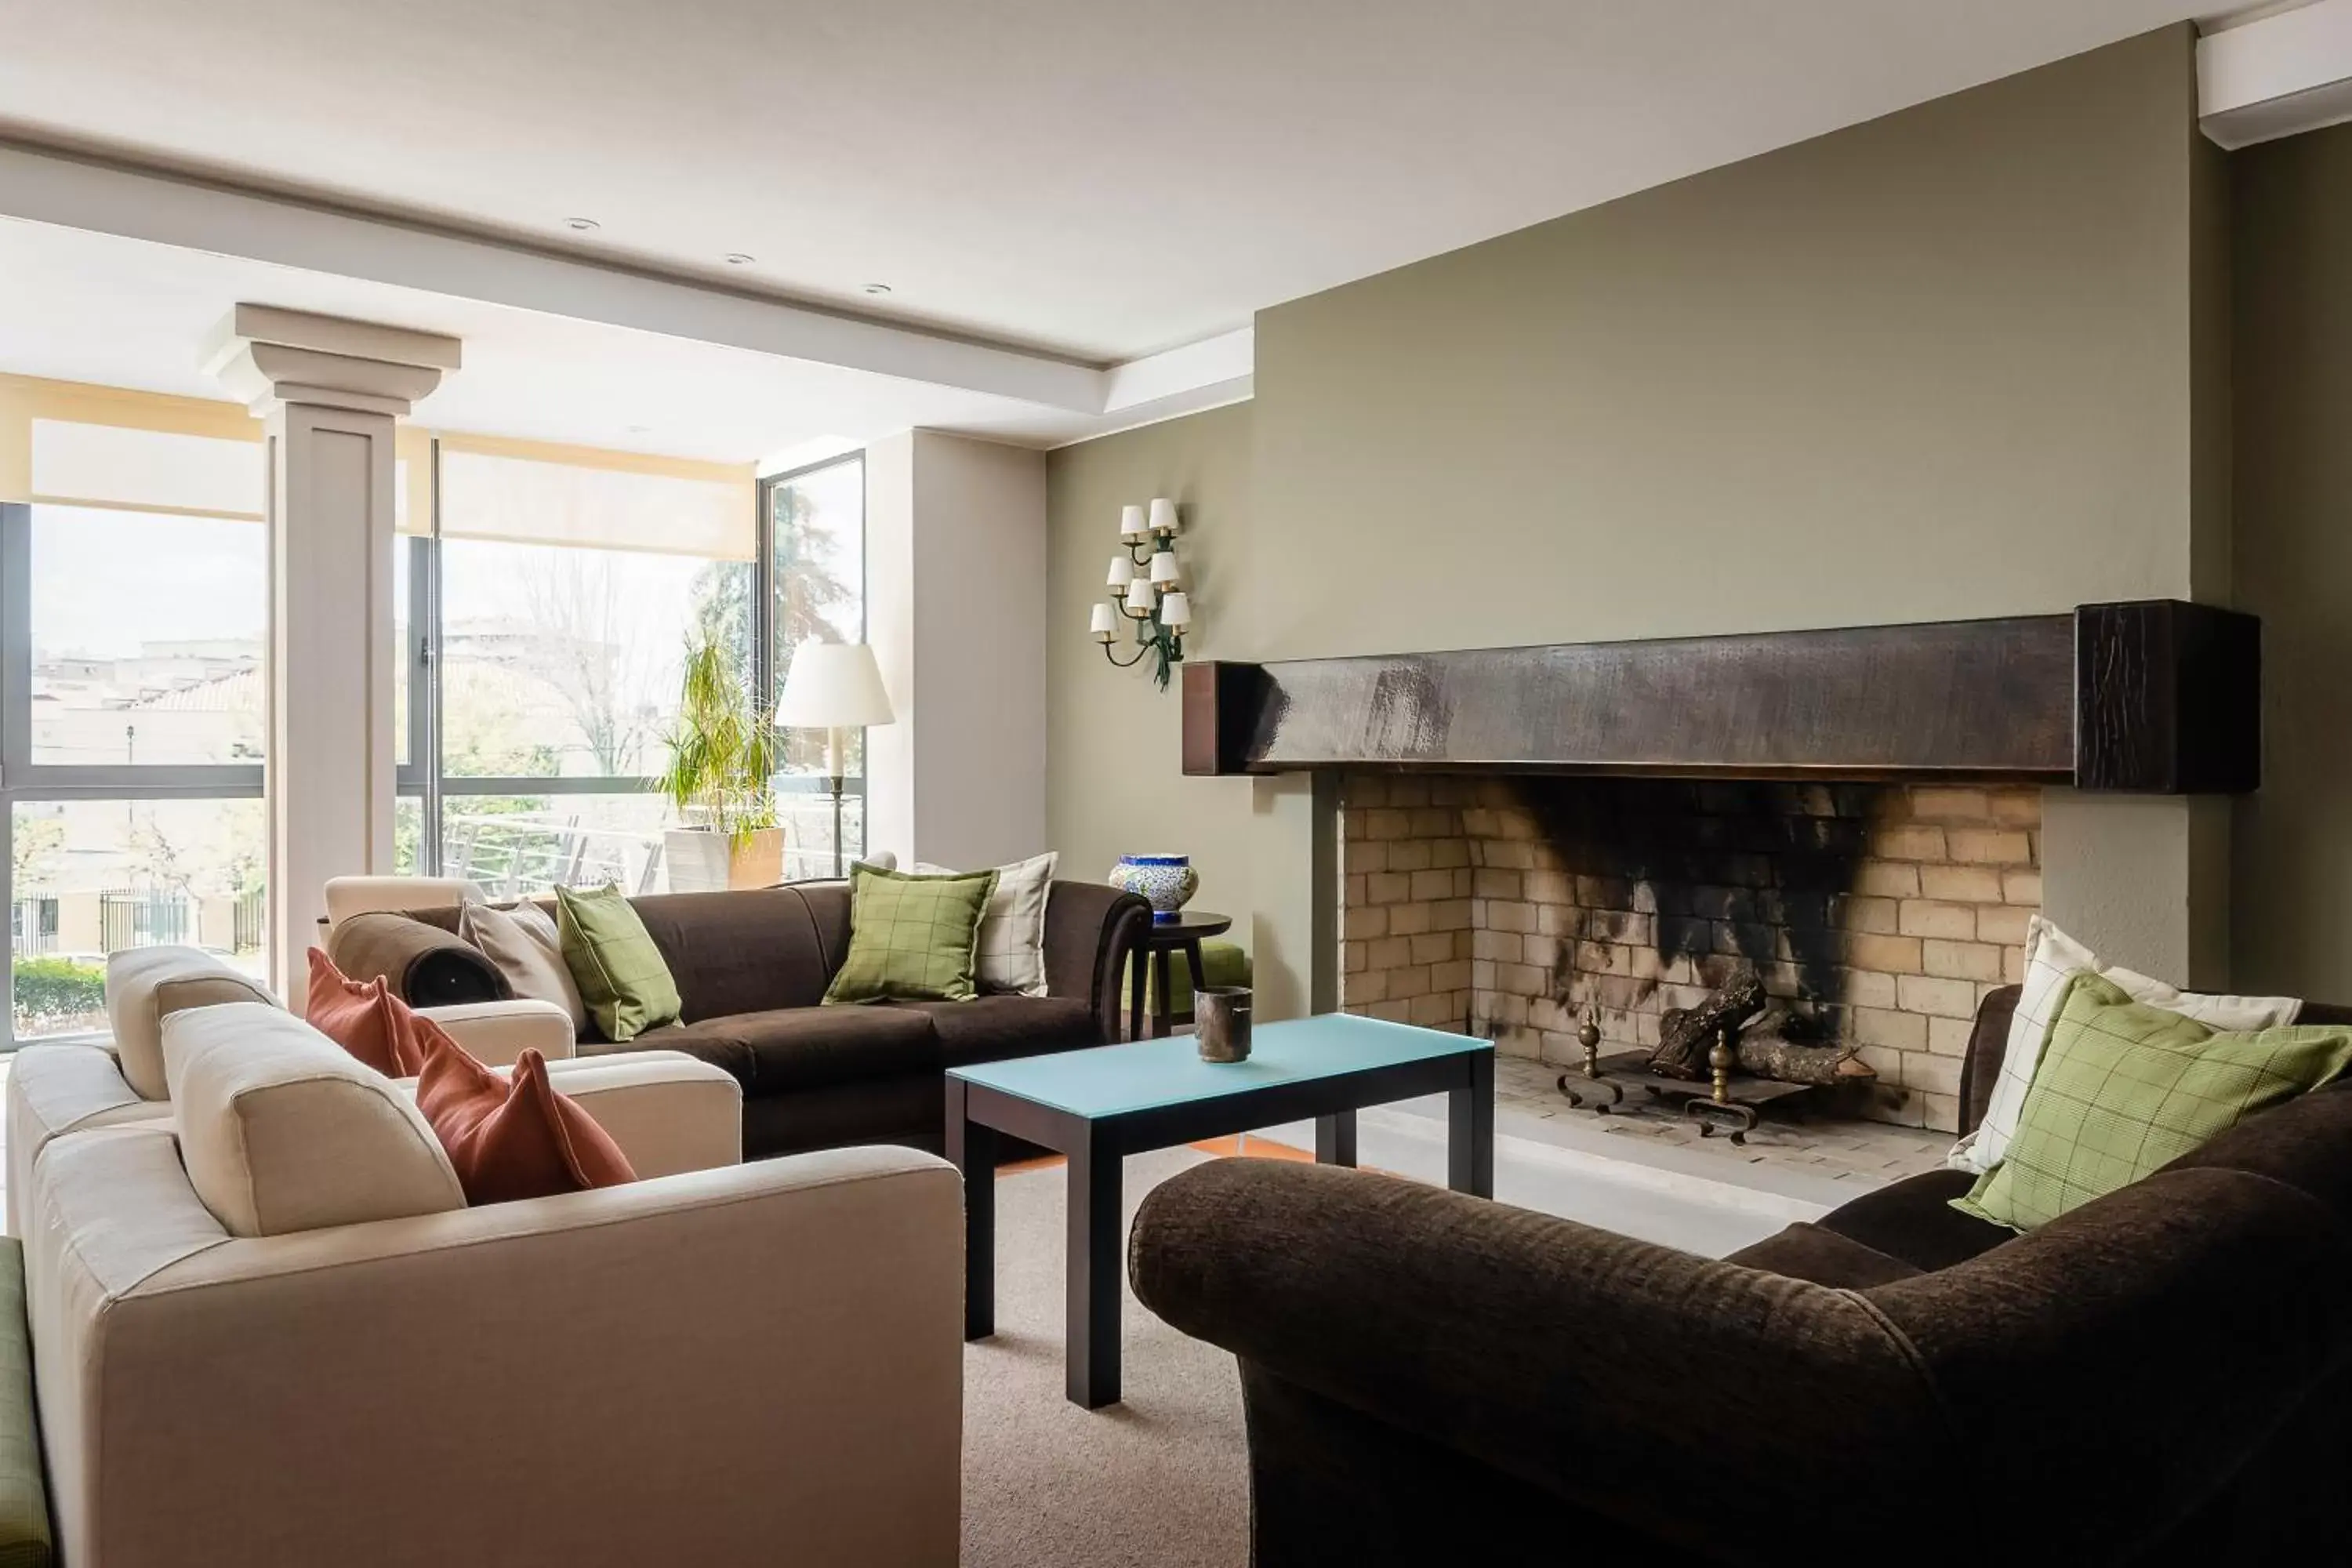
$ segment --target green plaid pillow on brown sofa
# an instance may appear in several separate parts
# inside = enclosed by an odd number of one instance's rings
[[[827,1005],[897,1000],[968,1000],[976,996],[977,951],[981,923],[999,879],[996,869],[949,876],[925,876],[859,865],[852,869],[852,933],[848,952],[823,998]]]
[[[2097,973],[2081,970],[2069,978],[2006,1158],[1952,1205],[1968,1214],[2021,1231],[2032,1231],[2075,1207],[2131,1184],[2211,1139],[2257,1110],[2291,1100],[2341,1075],[2352,1062],[2352,1031],[2332,1026],[2290,1026],[2240,1033],[2220,1032],[2178,1014],[2132,1000],[2121,988]]]

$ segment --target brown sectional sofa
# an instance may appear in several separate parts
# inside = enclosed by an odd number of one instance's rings
[[[802,883],[765,890],[644,896],[630,900],[670,968],[681,995],[684,1020],[617,1046],[583,1036],[580,1055],[656,1048],[683,1051],[726,1069],[743,1089],[745,1157],[753,1158],[847,1144],[889,1142],[937,1150],[941,1140],[943,1070],[967,1063],[1095,1046],[1118,1038],[1120,980],[1128,956],[1150,917],[1143,900],[1097,884],[1063,880],[1052,884],[1045,929],[1046,997],[986,995],[966,1002],[822,1007],[821,997],[847,951],[851,899],[846,882]],[[457,910],[359,914],[338,924],[329,941],[330,954],[347,975],[382,976],[413,1006],[504,998],[509,987],[487,958],[456,935]]]
[[[1146,1197],[1130,1241],[1131,1278],[1143,1301],[1175,1327],[1237,1354],[1247,1407],[1255,1568],[1449,1562],[1471,1543],[1497,1559],[1657,1563],[2280,1563],[2337,1560],[2352,1433],[2352,1080],[2263,1112],[2157,1173],[2022,1237],[1949,1208],[1970,1178],[1941,1170],[1891,1184],[1718,1262],[1559,1219],[1366,1173],[1257,1161],[1218,1161],[1178,1175]],[[1988,1108],[2018,992],[2008,987],[1981,1006],[1962,1080],[1963,1118],[1972,1128]],[[2352,1009],[2312,1005],[2303,1022],[2352,1023]]]

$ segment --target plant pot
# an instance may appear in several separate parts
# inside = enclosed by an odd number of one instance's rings
[[[783,830],[774,827],[756,830],[740,843],[711,828],[689,827],[664,830],[664,858],[670,892],[707,892],[773,887],[782,880]]]

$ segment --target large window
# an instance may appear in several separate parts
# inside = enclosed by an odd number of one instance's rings
[[[765,651],[772,693],[781,693],[793,648],[808,641],[865,641],[864,496],[865,468],[862,456],[854,455],[766,480],[761,488],[767,572]],[[825,768],[825,736],[796,731],[785,734],[776,797],[787,837],[786,875],[792,879],[832,874],[836,827]],[[839,840],[846,857],[865,852],[865,740],[862,731],[848,737]]]
[[[0,415],[27,458],[21,472],[0,461],[0,824],[7,850],[0,893],[9,910],[5,1044],[102,1028],[102,975],[109,952],[163,942],[203,946],[256,974],[263,973],[266,841],[261,798],[268,567],[259,428],[236,408],[70,389],[44,394],[42,409],[27,417],[23,383],[0,388]]]
[[[667,760],[684,658],[694,641],[714,637],[753,676],[772,637],[764,605],[782,595],[758,523],[777,491],[705,466],[571,454],[446,438],[436,464],[439,538],[415,549],[409,602],[434,701],[410,730],[436,764],[416,784],[417,805],[396,817],[404,865],[467,878],[500,895],[615,882],[635,893],[666,887],[665,835],[678,825],[654,784]],[[862,623],[862,468],[853,461],[831,481],[804,547],[814,554],[798,595],[818,594],[833,624],[857,637]],[[800,779],[778,779],[791,876],[831,860],[831,812]]]
[[[667,762],[683,660],[694,638],[717,637],[760,692],[779,689],[794,647],[809,640],[864,637],[864,468],[855,455],[754,485],[745,469],[402,431],[397,455],[394,558],[395,868],[468,877],[497,895],[616,882],[633,893],[666,888],[665,834],[677,826],[655,782]],[[0,1046],[102,1028],[103,963],[116,950],[161,942],[201,946],[257,974],[265,973],[267,834],[261,761],[266,739],[268,555],[260,426],[234,406],[0,378],[0,834],[7,847],[0,895],[8,910],[7,1007]],[[835,832],[821,737],[792,734],[775,783],[791,877],[828,874]],[[853,739],[841,828],[848,853],[863,850],[863,738]]]

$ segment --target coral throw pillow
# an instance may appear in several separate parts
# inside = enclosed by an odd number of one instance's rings
[[[422,1068],[423,1053],[415,1036],[415,1015],[389,992],[381,978],[359,983],[342,974],[320,948],[309,949],[309,980],[305,1020],[366,1065],[393,1078],[415,1077]]]
[[[526,1048],[505,1078],[473,1058],[430,1020],[415,1020],[425,1058],[417,1087],[416,1104],[444,1146],[470,1205],[479,1205],[623,1184],[636,1178],[619,1146],[579,1105],[552,1089],[541,1052]]]

